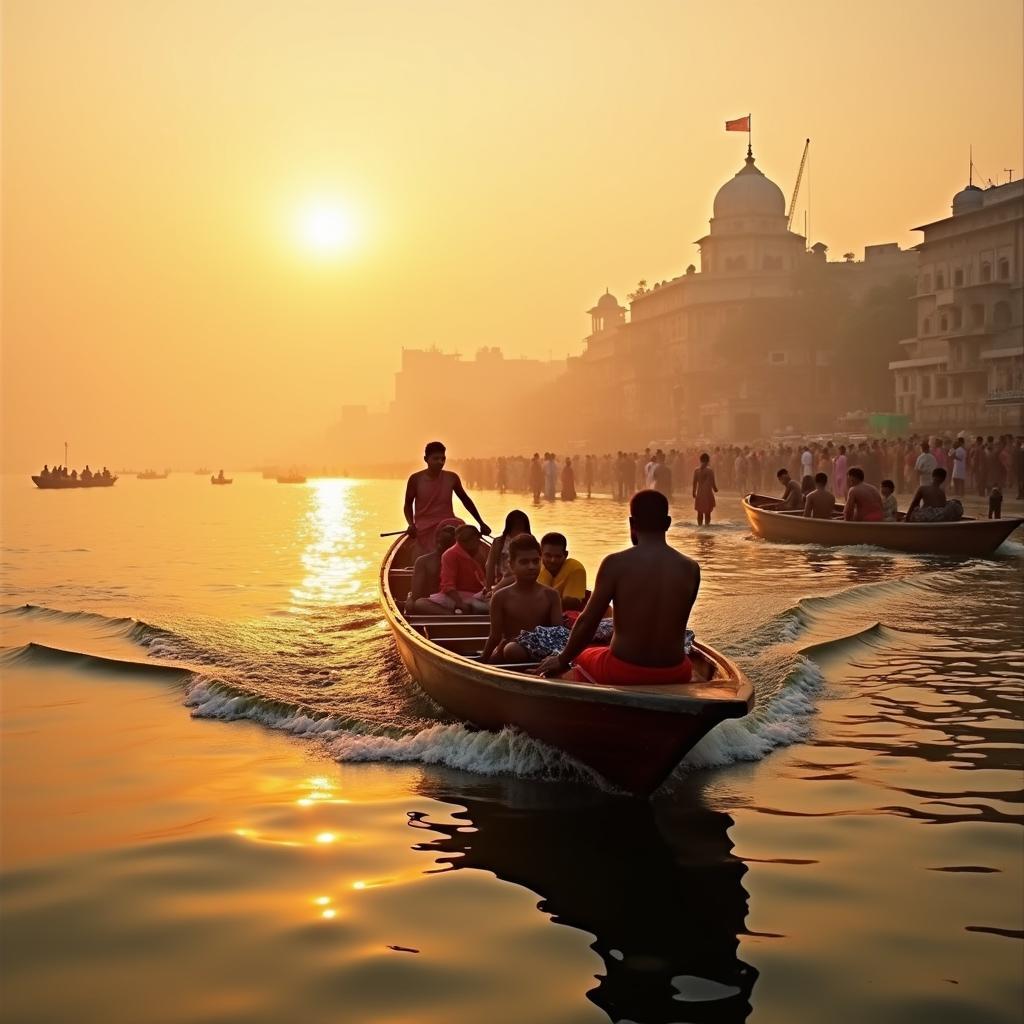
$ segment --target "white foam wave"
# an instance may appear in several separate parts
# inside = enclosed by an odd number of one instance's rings
[[[485,775],[502,774],[549,778],[593,777],[590,771],[561,752],[510,728],[504,728],[498,733],[469,729],[461,724],[439,724],[399,737],[361,735],[345,731],[330,741],[329,750],[336,760],[344,762],[386,761],[437,764]]]
[[[695,769],[724,766],[735,762],[760,760],[773,750],[805,740],[810,733],[817,698],[825,678],[816,664],[801,656],[798,666],[776,693],[761,707],[742,719],[725,721],[710,732],[687,754],[682,763],[684,768]]]
[[[215,681],[198,680],[187,693],[184,704],[192,709],[192,716],[196,718],[230,721],[246,720],[255,722],[269,728],[302,736],[326,736],[340,731],[345,723],[334,717],[320,717],[272,703],[260,698],[232,692]]]

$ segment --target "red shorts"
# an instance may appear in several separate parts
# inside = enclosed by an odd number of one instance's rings
[[[610,647],[598,646],[585,648],[575,659],[572,677],[581,682],[591,682],[606,685],[657,685],[690,683],[692,675],[692,663],[687,656],[678,665],[666,667],[639,666],[622,660],[612,654]]]
[[[864,515],[860,521],[867,522],[880,522],[884,520],[884,516],[882,510],[870,510]]]

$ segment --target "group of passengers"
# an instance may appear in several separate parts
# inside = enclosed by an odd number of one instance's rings
[[[79,476],[78,470],[70,470],[65,466],[55,466],[51,469],[48,465],[44,465],[40,474],[41,479],[46,480],[60,479],[79,480],[89,482],[95,478],[106,480],[111,479],[111,473],[107,467],[94,473],[87,464]]]
[[[854,465],[846,471],[845,488],[845,502],[841,515],[847,521],[927,523],[959,521],[963,516],[963,504],[956,498],[948,499],[945,492],[946,471],[943,467],[925,464],[920,471],[919,484],[903,518],[899,513],[894,481],[885,479],[878,488],[867,482],[862,468]],[[777,476],[783,492],[777,509],[783,511],[801,512],[805,518],[835,519],[838,514],[835,494],[829,489],[829,477],[823,472],[804,475],[799,485],[786,468],[778,469]],[[990,518],[995,500],[990,496]],[[994,517],[998,518],[998,506]],[[921,448],[927,450],[926,442]]]
[[[445,470],[446,452],[441,442],[431,442],[425,449],[426,468],[408,478],[405,503],[408,536],[416,540],[418,553],[405,606],[406,615],[488,614],[490,629],[480,660],[493,663],[536,663],[538,674],[563,676],[581,681],[637,684],[689,682],[693,668],[687,655],[692,635],[685,627],[700,584],[699,566],[667,545],[668,498],[657,490],[642,489],[630,500],[632,548],[607,557],[600,566],[592,595],[587,589],[587,569],[570,555],[566,536],[552,531],[536,540],[527,514],[517,508],[507,514],[502,533],[487,548],[480,538],[491,533],[455,473]],[[457,495],[478,526],[467,524],[453,515],[452,496]],[[615,623],[606,614],[614,601]]]

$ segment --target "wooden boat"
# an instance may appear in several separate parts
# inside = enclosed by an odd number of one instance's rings
[[[978,520],[966,517],[957,521],[933,523],[906,522],[902,515],[898,522],[853,522],[842,519],[843,506],[836,504],[833,519],[804,518],[802,511],[780,511],[778,499],[751,493],[743,499],[743,506],[753,533],[758,537],[771,542],[815,544],[826,546],[867,545],[914,553],[925,553],[966,557],[991,555],[1024,521],[1020,518]]]
[[[733,661],[704,645],[695,644],[690,656],[694,664],[694,682],[688,685],[649,686],[608,686],[537,677],[532,672],[536,663],[495,666],[478,662],[489,629],[487,616],[405,616],[402,609],[411,581],[414,544],[400,536],[384,559],[380,574],[380,593],[383,610],[406,668],[427,694],[452,714],[483,729],[498,730],[509,725],[568,754],[620,788],[644,797],[658,788],[686,753],[723,719],[744,717],[753,705],[753,687]]]
[[[211,484],[216,485],[229,485],[233,483],[233,478],[228,478],[211,475],[210,480]]]
[[[307,479],[303,474],[294,473],[292,474],[276,476],[277,483],[288,484],[305,484]]]
[[[169,474],[167,470],[162,473],[159,473],[153,470],[148,470],[137,474],[137,479],[142,480],[162,480],[167,478]]]
[[[79,477],[74,478],[64,477],[33,475],[31,478],[37,487],[41,489],[70,489],[104,487],[111,487],[119,478],[115,475],[107,476],[95,475],[90,479],[84,480]]]

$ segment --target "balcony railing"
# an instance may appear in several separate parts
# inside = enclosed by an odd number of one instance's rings
[[[986,402],[991,405],[1004,404],[1015,404],[1024,403],[1024,387],[1017,387],[1006,389],[990,389],[987,395]]]

